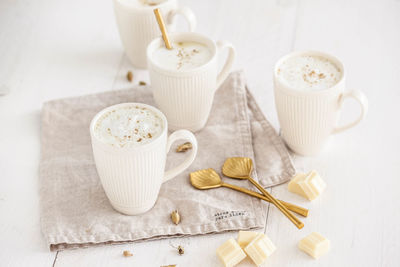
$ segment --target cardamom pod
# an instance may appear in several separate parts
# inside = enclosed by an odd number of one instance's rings
[[[185,152],[190,149],[192,149],[192,144],[189,142],[187,142],[183,144],[178,146],[176,150],[176,152]]]
[[[183,255],[184,253],[184,248],[182,246],[178,246],[178,251],[179,255]]]
[[[130,257],[134,255],[130,252],[125,250],[124,252],[123,250],[123,256],[126,257]]]
[[[128,71],[127,76],[128,81],[131,82],[133,81],[133,73],[130,71]]]
[[[171,218],[172,222],[176,224],[177,226],[180,222],[180,216],[177,210],[174,210],[171,214]]]

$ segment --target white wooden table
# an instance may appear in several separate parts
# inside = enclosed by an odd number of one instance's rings
[[[314,49],[334,54],[343,60],[347,68],[347,85],[364,91],[370,100],[370,111],[365,122],[353,129],[337,136],[329,150],[317,157],[310,158],[294,157],[295,164],[299,171],[317,169],[328,183],[328,189],[319,199],[311,203],[288,192],[287,185],[275,187],[271,190],[275,196],[308,207],[312,212],[305,221],[305,228],[299,231],[273,207],[269,208],[265,231],[279,248],[264,266],[400,266],[400,125],[400,0],[307,1],[281,0],[271,1],[259,0],[245,1],[181,0],[182,4],[192,7],[198,18],[198,31],[217,39],[230,40],[237,47],[238,57],[235,68],[245,70],[250,88],[269,120],[278,128],[273,98],[271,73],[275,61],[281,56],[293,50]],[[78,0],[63,1],[59,0],[2,0],[0,4],[0,91],[10,91],[0,100],[0,266],[157,266],[171,264],[182,266],[222,266],[216,256],[215,249],[224,241],[238,233],[228,233],[180,239],[155,241],[60,252],[49,252],[40,231],[38,193],[38,166],[40,154],[40,110],[43,102],[52,99],[131,87],[125,77],[128,70],[133,70],[122,49],[114,19],[112,1]],[[312,231],[319,231],[332,240],[331,252],[316,262],[295,247],[300,239]],[[344,110],[344,121],[350,120],[357,115],[358,105],[349,101]],[[186,252],[184,256],[179,256],[169,243],[185,244]],[[135,72],[137,80],[148,81],[147,72]],[[131,250],[135,255],[129,259],[121,256],[122,250]],[[239,266],[253,266],[248,259]]]

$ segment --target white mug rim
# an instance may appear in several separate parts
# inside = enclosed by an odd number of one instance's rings
[[[162,8],[172,3],[173,2],[177,2],[177,0],[166,0],[156,5],[152,6],[143,6],[141,7],[133,5],[128,4],[123,2],[119,0],[114,0],[114,2],[120,4],[120,5],[131,9],[137,12],[153,12],[154,9],[158,8]],[[139,0],[134,0],[137,1]]]
[[[324,52],[313,50],[305,50],[301,51],[295,51],[285,55],[280,58],[276,63],[274,67],[274,71],[273,73],[275,81],[280,83],[287,90],[293,93],[302,94],[321,94],[333,91],[339,86],[343,85],[345,78],[345,71],[344,66],[341,60],[334,56]],[[277,73],[278,69],[282,62],[286,60],[291,57],[301,56],[299,55],[313,55],[322,57],[326,58],[334,63],[340,70],[342,74],[338,82],[331,86],[325,89],[317,90],[300,90],[296,89],[278,77]]]
[[[215,42],[210,38],[205,35],[193,32],[179,32],[175,33],[169,33],[170,41],[174,41],[178,39],[177,41],[193,41],[193,39],[201,39],[205,41],[196,41],[205,45],[209,48],[212,53],[211,58],[205,63],[198,67],[186,70],[173,70],[162,66],[158,64],[153,59],[152,53],[164,42],[162,37],[158,37],[152,40],[147,47],[146,52],[148,61],[156,68],[167,72],[178,74],[189,74],[201,71],[209,68],[209,67],[215,59],[217,55],[217,47]]]
[[[127,103],[122,103],[109,106],[103,109],[96,114],[93,118],[90,124],[90,134],[93,140],[102,145],[106,148],[111,150],[118,151],[130,151],[147,148],[151,146],[164,136],[166,134],[168,127],[168,122],[164,114],[158,109],[153,106],[147,104],[134,102],[125,102]],[[163,128],[161,133],[155,138],[146,144],[142,144],[138,146],[133,146],[121,147],[113,146],[99,139],[94,133],[94,128],[96,123],[101,116],[105,113],[112,109],[120,108],[125,106],[135,106],[144,107],[151,110],[157,114],[161,118],[163,122]]]

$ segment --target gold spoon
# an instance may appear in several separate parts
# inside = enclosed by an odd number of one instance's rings
[[[225,162],[222,168],[222,173],[226,176],[233,178],[242,179],[247,179],[263,193],[271,202],[273,204],[293,223],[295,224],[298,229],[304,228],[304,224],[288,210],[285,206],[266,191],[263,187],[250,177],[253,169],[253,164],[251,158],[241,157],[234,157],[232,158],[228,158]]]
[[[155,10],[153,11],[156,17],[156,19],[158,23],[160,30],[162,34],[162,37],[164,41],[166,48],[170,50],[172,49],[172,46],[170,42],[166,28],[160,11],[157,7],[157,9],[153,9]]]
[[[229,184],[223,182],[218,174],[214,169],[210,168],[211,169],[205,169],[190,173],[190,179],[191,183],[195,188],[203,190],[205,189],[209,189],[221,187],[226,187],[258,198],[266,201],[271,202],[268,198],[263,195],[253,191],[235,185]],[[290,203],[279,200],[280,202],[290,210],[297,213],[307,218],[308,214],[308,210]]]

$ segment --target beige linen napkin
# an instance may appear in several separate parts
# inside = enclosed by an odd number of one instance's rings
[[[42,230],[51,250],[57,250],[171,237],[214,233],[232,230],[260,228],[264,226],[267,203],[232,190],[224,188],[205,190],[197,190],[190,185],[189,172],[211,167],[220,172],[223,163],[226,158],[236,156],[245,156],[255,159],[256,171],[253,177],[266,187],[286,182],[296,172],[286,149],[274,130],[265,118],[245,85],[245,80],[242,72],[234,72],[225,82],[215,95],[214,103],[209,120],[205,128],[196,134],[199,145],[198,155],[192,166],[180,175],[162,185],[158,199],[154,207],[147,213],[136,216],[126,216],[115,211],[110,205],[99,180],[93,159],[89,131],[89,124],[94,115],[102,109],[113,104],[128,102],[140,102],[154,105],[150,87],[141,86],[128,90],[112,91],[98,94],[51,101],[43,104],[42,117],[40,179],[41,220]],[[187,154],[175,152],[176,143],[168,155],[167,169],[181,162]],[[172,224],[169,213],[176,209],[179,211],[182,219],[179,225]],[[248,182],[223,177],[224,181],[255,190]]]

